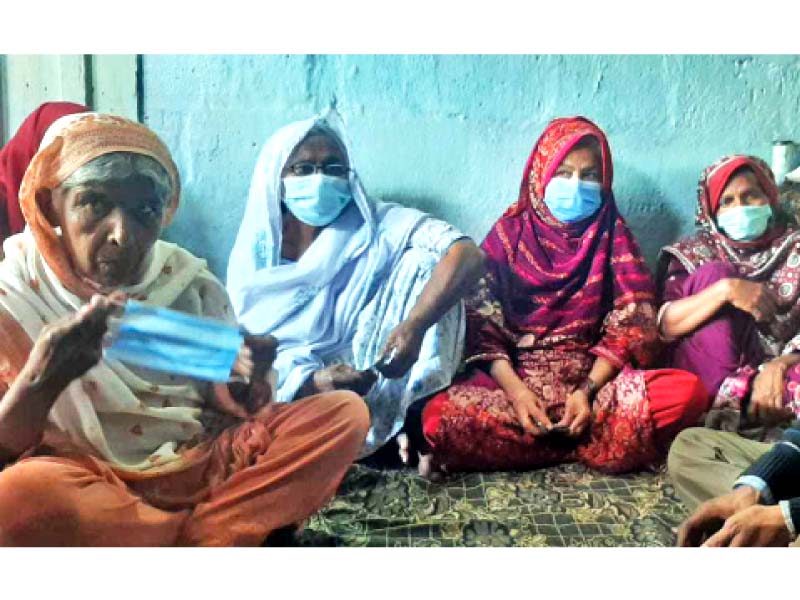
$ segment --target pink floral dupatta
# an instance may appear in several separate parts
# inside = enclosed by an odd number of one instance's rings
[[[526,164],[518,199],[496,223],[481,246],[488,256],[487,276],[469,311],[469,328],[480,333],[469,337],[474,342],[467,355],[468,362],[505,358],[513,360],[513,349],[544,349],[558,346],[587,351],[605,358],[619,368],[632,361],[644,366],[650,362],[656,336],[653,282],[637,244],[616,206],[612,191],[613,171],[610,149],[605,134],[594,124],[583,116],[553,120],[538,140]],[[545,187],[564,158],[585,137],[594,137],[600,146],[602,167],[603,205],[597,213],[586,220],[571,224],[562,223],[552,216],[543,201]]]

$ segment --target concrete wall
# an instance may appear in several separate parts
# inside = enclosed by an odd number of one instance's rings
[[[651,262],[660,246],[692,230],[696,182],[702,168],[724,153],[747,152],[769,159],[772,139],[800,139],[800,56],[357,56],[353,55],[197,56],[144,55],[139,105],[144,121],[162,135],[174,153],[185,183],[183,206],[167,237],[208,258],[214,272],[223,275],[244,207],[251,173],[260,146],[273,131],[290,120],[305,118],[334,100],[348,123],[354,147],[354,162],[371,194],[420,208],[451,221],[480,241],[499,214],[515,199],[524,163],[543,126],[553,117],[581,113],[595,120],[607,131],[615,157],[617,200]]]
[[[0,55],[0,140],[4,143],[11,137],[28,114],[45,101],[69,101],[87,105],[99,112],[110,112],[134,119],[138,118],[137,73],[137,55],[114,55],[48,54],[31,55],[17,54],[13,55]]]

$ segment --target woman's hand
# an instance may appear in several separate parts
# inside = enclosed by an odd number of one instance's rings
[[[233,368],[233,372],[243,378],[245,383],[236,382],[229,384],[229,389],[236,401],[243,405],[250,414],[257,412],[272,400],[272,391],[269,379],[269,374],[277,354],[278,341],[272,335],[252,335],[244,332],[244,342]]]
[[[765,284],[736,278],[730,278],[723,281],[727,282],[727,302],[737,308],[752,315],[758,323],[768,321],[774,316],[777,309],[777,300],[775,295]]]
[[[764,364],[761,371],[756,377],[753,383],[753,389],[748,409],[748,416],[753,421],[768,424],[780,423],[792,417],[792,410],[783,406],[783,395],[787,365],[780,358]]]
[[[418,359],[425,332],[425,329],[410,320],[402,322],[393,329],[388,338],[377,368],[385,377],[392,379],[399,378],[405,375]]]
[[[34,345],[20,376],[24,376],[33,388],[46,388],[52,391],[55,398],[70,383],[81,376],[98,363],[102,355],[102,339],[107,329],[107,319],[115,312],[123,308],[124,296],[119,293],[107,296],[96,295],[76,312],[43,328]]]
[[[109,297],[95,296],[76,312],[44,328],[36,340],[24,366],[0,402],[0,459],[13,459],[39,443],[50,411],[62,391],[73,381],[83,375],[100,360],[102,353],[102,338],[107,329],[108,317],[122,307],[125,297],[120,294],[113,294]]]
[[[526,389],[523,391],[517,392],[509,397],[517,416],[518,421],[523,430],[535,436],[540,436],[546,434],[548,430],[552,428],[552,424],[545,411],[543,403],[534,393]]]
[[[312,377],[314,385],[318,392],[323,392],[337,390],[349,390],[365,397],[377,379],[376,375],[371,371],[359,371],[346,364],[337,364],[325,368],[315,372]]]
[[[576,389],[568,398],[566,402],[564,414],[562,418],[556,425],[556,427],[569,427],[569,437],[578,437],[582,435],[591,421],[592,413],[587,393],[581,389]]]

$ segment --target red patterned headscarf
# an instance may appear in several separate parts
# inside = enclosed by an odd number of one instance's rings
[[[784,233],[784,227],[776,222],[758,239],[750,241],[736,241],[729,238],[719,231],[716,225],[716,216],[723,191],[737,172],[746,169],[752,172],[774,209],[778,206],[779,192],[770,167],[761,159],[753,156],[731,155],[720,159],[705,169],[698,183],[697,225],[712,236],[718,245],[725,245],[739,249],[758,249],[764,247]]]
[[[18,200],[19,189],[26,170],[31,160],[38,150],[45,133],[51,124],[62,116],[89,111],[84,105],[68,102],[48,102],[41,105],[25,119],[14,136],[0,151],[0,209],[3,213],[8,224],[8,231],[0,231],[0,240],[5,235],[11,235],[21,232],[26,225]]]
[[[556,118],[549,124],[536,143],[529,157],[524,170],[518,201],[505,212],[504,216],[520,215],[526,209],[533,208],[549,224],[556,227],[565,225],[552,216],[543,202],[545,188],[564,159],[577,144],[586,138],[593,138],[600,146],[602,174],[602,188],[605,194],[611,194],[613,179],[613,166],[610,148],[605,135],[595,124],[583,117]]]
[[[525,167],[518,199],[496,223],[481,246],[488,255],[488,284],[490,293],[502,307],[504,329],[515,337],[524,337],[534,345],[546,345],[548,340],[566,340],[595,346],[592,350],[620,366],[654,337],[655,325],[653,309],[654,291],[651,277],[637,244],[616,206],[612,191],[613,169],[610,149],[604,132],[585,117],[557,118],[549,124],[535,145]],[[562,223],[552,216],[543,201],[545,187],[562,161],[576,145],[589,136],[599,144],[602,169],[603,203],[599,211],[590,218],[574,223]],[[614,327],[605,327],[603,321],[612,311],[616,315],[608,321]],[[644,350],[635,358],[645,361]],[[485,348],[486,355],[494,352]]]
[[[666,279],[672,260],[677,259],[686,271],[691,273],[704,264],[714,261],[722,261],[734,265],[743,278],[765,282],[776,292],[779,303],[779,312],[770,324],[770,335],[779,342],[784,342],[795,335],[800,324],[800,242],[800,230],[775,221],[761,237],[755,240],[738,242],[729,238],[717,228],[715,217],[722,193],[735,173],[744,168],[752,171],[772,206],[778,207],[779,195],[771,169],[762,159],[753,156],[733,155],[721,158],[704,170],[698,184],[698,198],[696,218],[697,230],[695,235],[663,248],[659,256],[658,278],[661,283]]]

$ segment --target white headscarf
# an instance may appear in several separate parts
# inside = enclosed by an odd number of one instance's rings
[[[227,287],[240,323],[253,333],[274,335],[279,341],[278,357],[275,364],[279,382],[278,401],[289,401],[312,372],[324,366],[323,358],[335,354],[351,343],[358,315],[370,299],[382,277],[389,273],[405,247],[414,228],[425,216],[423,212],[388,203],[377,203],[368,197],[355,170],[351,151],[339,114],[331,109],[309,119],[289,124],[272,135],[261,150],[252,179],[246,210],[228,265]],[[296,263],[281,264],[282,229],[281,200],[282,188],[281,173],[291,153],[315,126],[323,128],[335,136],[345,150],[351,168],[349,179],[353,200],[337,219],[323,229],[313,243]]]

